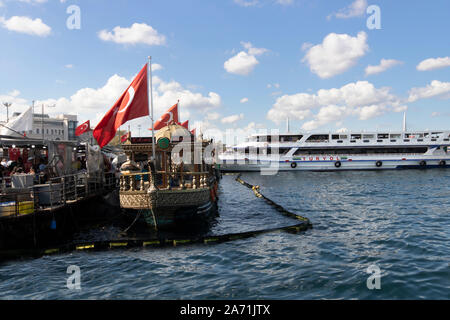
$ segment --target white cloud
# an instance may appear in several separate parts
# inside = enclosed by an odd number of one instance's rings
[[[341,120],[346,116],[347,112],[346,107],[341,107],[334,105],[329,105],[320,109],[318,114],[316,115],[314,120],[309,121],[303,124],[302,129],[307,130],[313,130],[319,127],[331,122],[335,122]]]
[[[163,69],[162,65],[155,63],[153,64],[152,62],[152,71],[156,71],[161,70]]]
[[[276,2],[281,5],[292,5],[294,2],[294,0],[277,0]]]
[[[241,103],[246,103],[250,100],[249,99],[245,97],[241,99],[240,102]]]
[[[39,18],[33,19],[28,17],[22,16],[14,16],[6,20],[4,17],[0,17],[0,25],[4,28],[15,32],[44,37],[48,36],[51,32],[51,28],[47,25]]]
[[[166,39],[164,35],[159,34],[154,28],[144,23],[135,23],[129,28],[123,28],[119,26],[115,27],[112,32],[105,30],[101,30],[98,34],[99,38],[104,41],[110,41],[121,44],[130,44],[134,45],[138,44],[157,45],[163,45],[166,43]]]
[[[376,66],[374,66],[370,65],[366,67],[365,72],[366,76],[383,72],[390,68],[391,68],[397,65],[402,64],[402,62],[397,60],[391,59],[381,59],[380,64]]]
[[[422,71],[427,71],[436,69],[440,68],[449,67],[450,65],[450,57],[441,57],[437,58],[431,58],[424,60],[417,65],[417,70]]]
[[[367,34],[362,31],[355,37],[345,34],[341,34],[331,33],[326,36],[321,44],[316,45],[310,48],[302,61],[307,63],[309,65],[311,72],[315,73],[321,78],[330,78],[336,75],[344,72],[356,64],[359,59],[366,54],[369,49],[367,42]]]
[[[48,1],[46,0],[17,0],[20,2],[35,4],[40,4],[45,3]]]
[[[56,114],[69,113],[78,115],[79,121],[83,121],[90,119],[93,127],[113,105],[128,86],[134,77],[128,79],[115,74],[109,78],[104,86],[97,88],[84,88],[77,91],[70,97],[51,98],[39,101],[36,101],[36,106],[57,104],[55,108],[45,110],[46,113]],[[211,92],[205,95],[185,89],[182,85],[175,81],[165,82],[155,75],[153,78],[154,90],[153,94],[154,100],[154,110],[156,119],[180,99],[180,115],[187,118],[193,110],[202,114],[220,106],[221,104],[221,97],[217,93]],[[25,110],[27,105],[31,105],[30,101],[20,97],[20,92],[16,90],[4,95],[0,95],[0,102],[5,101],[13,103],[14,112],[18,109]],[[132,123],[140,123],[144,126],[150,126],[148,118],[139,118]]]
[[[292,95],[285,95],[278,98],[268,113],[267,118],[277,123],[281,123],[287,118],[299,120],[305,120],[310,117],[314,118],[303,125],[303,129],[307,130],[311,130],[329,123],[343,120],[346,117],[355,116],[362,120],[369,119],[389,111],[399,112],[405,109],[405,107],[400,99],[391,93],[389,88],[377,88],[369,82],[365,81],[359,81],[354,83],[350,83],[340,88],[322,89],[313,94],[305,93],[299,93]],[[317,108],[319,110],[315,115],[314,112]]]
[[[354,2],[347,7],[339,10],[338,12],[331,14],[327,17],[328,21],[333,15],[337,18],[344,19],[363,16],[366,12],[366,9],[368,5],[366,0],[355,0]]]
[[[430,84],[425,87],[417,88],[413,88],[409,91],[409,95],[408,102],[414,102],[421,99],[443,96],[450,93],[450,82],[442,82],[437,80],[433,80]]]
[[[244,76],[250,74],[259,62],[255,57],[263,54],[269,50],[262,48],[254,48],[250,42],[241,42],[241,44],[248,52],[241,51],[237,54],[228,60],[224,63],[224,67],[226,71],[233,74],[244,75]]]
[[[73,69],[71,68],[75,67],[71,64],[67,64],[66,66],[65,64],[65,68],[69,69]]]
[[[257,0],[234,0],[234,3],[238,4],[240,6],[246,7],[255,6],[259,4],[259,1]]]
[[[235,56],[231,58],[224,63],[224,67],[227,72],[240,75],[247,75],[251,73],[256,65],[260,63],[254,56],[250,55],[243,51],[241,51]]]
[[[221,115],[219,113],[215,112],[208,112],[206,116],[207,121],[208,120],[210,120],[214,121],[219,119]]]
[[[238,115],[233,115],[226,117],[222,118],[221,121],[223,123],[227,124],[231,124],[243,119],[244,117],[243,113]]]

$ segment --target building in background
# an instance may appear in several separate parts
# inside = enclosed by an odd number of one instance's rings
[[[56,116],[57,117],[52,118],[47,114],[36,114],[36,112],[33,116],[33,129],[27,132],[21,132],[29,138],[37,139],[41,139],[55,141],[77,141],[78,139],[75,135],[75,130],[78,125],[77,115],[69,115],[65,114]],[[14,113],[13,118],[21,114],[19,113]]]

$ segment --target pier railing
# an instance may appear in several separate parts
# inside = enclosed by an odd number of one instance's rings
[[[109,191],[112,191],[118,187],[118,180],[115,173],[106,173],[100,172],[95,174],[79,173],[50,179],[47,183],[34,185],[27,188],[11,188],[11,177],[2,178],[0,194],[0,218],[5,217],[16,217],[30,214],[36,211],[51,211],[79,201],[99,195]]]
[[[177,189],[197,189],[209,187],[211,174],[210,172],[196,172],[168,173],[159,171],[155,173],[144,172],[134,173],[122,173],[120,177],[120,191],[136,191],[147,192],[148,188],[154,183],[157,188],[162,189],[166,189],[170,188]]]

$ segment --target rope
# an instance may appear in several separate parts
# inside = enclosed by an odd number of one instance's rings
[[[136,248],[151,248],[174,247],[182,245],[205,244],[215,244],[233,241],[240,239],[245,239],[268,233],[282,232],[297,233],[308,230],[312,225],[308,218],[296,214],[289,211],[263,195],[260,191],[260,187],[249,184],[241,179],[239,175],[235,180],[253,191],[255,196],[264,200],[282,214],[298,221],[298,223],[288,226],[265,229],[252,231],[219,235],[215,235],[204,237],[196,237],[184,239],[149,238],[151,239],[141,238],[77,243],[72,243],[53,248],[39,249],[0,251],[0,260],[20,257],[24,256],[41,257],[47,255],[60,254],[75,251],[94,251],[107,250],[119,248],[123,249]]]
[[[274,207],[277,211],[286,216],[292,218],[302,221],[306,222],[308,225],[312,226],[308,218],[299,215],[291,212],[285,209],[285,208],[266,197],[260,192],[260,187],[258,186],[254,186],[240,179],[241,175],[240,173],[235,180],[253,191],[256,197],[264,199],[268,204]]]

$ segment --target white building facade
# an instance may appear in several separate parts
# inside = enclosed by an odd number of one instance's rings
[[[52,118],[47,114],[36,114],[36,112],[33,116],[33,129],[28,132],[22,132],[29,138],[46,140],[59,141],[75,141],[79,139],[75,135],[75,131],[78,125],[77,115],[69,115],[65,114],[56,116],[57,117]],[[12,116],[17,116],[20,114],[16,113]]]

